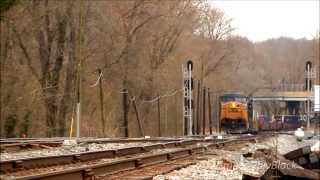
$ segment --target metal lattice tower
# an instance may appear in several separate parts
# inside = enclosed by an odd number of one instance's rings
[[[306,90],[309,92],[313,91],[312,84],[315,82],[316,78],[316,68],[314,68],[313,69],[312,64],[309,60],[306,64],[305,78],[306,80]],[[310,118],[312,109],[311,106],[311,101],[309,100],[307,100],[307,127],[309,130],[310,126]]]
[[[183,122],[183,126],[184,132],[186,128],[184,127],[187,127],[187,135],[192,135],[192,122],[193,124],[192,117],[192,64],[188,63],[187,64],[187,65],[182,64],[183,82]],[[184,134],[186,133],[185,131]]]

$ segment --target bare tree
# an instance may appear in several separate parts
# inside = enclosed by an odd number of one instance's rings
[[[201,65],[200,78],[203,83],[210,73],[216,72],[220,67],[225,66],[229,56],[234,53],[233,46],[232,42],[227,40],[231,33],[234,29],[231,25],[232,19],[228,19],[223,12],[218,9],[211,8],[209,4],[204,4],[199,13],[199,25],[195,32],[197,34],[201,37],[208,40],[208,48],[201,54],[200,59]]]
[[[17,44],[21,49],[26,61],[27,66],[34,77],[39,83],[41,87],[41,91],[44,97],[44,101],[46,109],[46,119],[48,130],[47,135],[50,136],[64,135],[65,127],[65,118],[71,98],[71,94],[73,83],[72,79],[74,75],[74,64],[75,32],[71,17],[72,9],[72,3],[67,3],[67,8],[60,10],[55,7],[61,3],[59,2],[53,2],[52,4],[47,0],[41,2],[37,1],[33,1],[28,4],[31,12],[32,23],[34,28],[32,34],[37,46],[40,68],[40,72],[36,66],[35,67],[37,57],[32,56],[34,52],[24,38],[26,36],[23,32],[31,32],[26,29],[19,31],[16,23],[13,26],[13,30],[17,39]],[[60,86],[64,63],[67,63],[67,71],[64,90],[61,96]],[[66,54],[67,44],[69,51],[68,57]]]

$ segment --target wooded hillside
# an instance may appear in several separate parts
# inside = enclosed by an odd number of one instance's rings
[[[182,112],[181,75],[181,64],[190,59],[194,61],[194,75],[196,80],[201,80],[201,85],[206,87],[216,94],[226,91],[240,91],[248,94],[254,89],[265,85],[276,86],[283,81],[296,84],[303,83],[303,73],[305,61],[310,60],[319,65],[319,36],[315,36],[314,40],[294,39],[283,37],[254,43],[245,38],[231,35],[234,29],[231,25],[231,20],[220,10],[201,0],[166,1],[146,0],[123,0],[89,1],[85,0],[71,1],[49,0],[12,1],[6,0],[1,2],[1,26],[0,65],[1,79],[0,83],[1,93],[1,137],[18,137],[25,133],[28,137],[51,136],[69,136],[71,121],[75,119],[76,103],[80,98],[82,105],[81,132],[82,136],[98,136],[111,137],[124,135],[123,100],[123,91],[127,89],[129,97],[129,136],[134,137],[140,135],[133,102],[136,102],[136,108],[141,119],[145,135],[158,136],[158,104],[160,108],[161,136],[181,135]],[[158,101],[152,101],[155,97],[165,95]]]

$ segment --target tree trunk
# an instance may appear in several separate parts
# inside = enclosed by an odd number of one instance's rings
[[[48,129],[47,132],[47,136],[50,137],[56,136],[56,116],[58,109],[57,105],[56,104],[56,96],[55,98],[54,93],[48,92],[47,93],[47,98],[45,103],[46,105],[46,120]]]
[[[43,74],[42,81],[42,88],[44,89],[44,93],[46,98],[46,108],[47,106],[46,114],[47,112],[46,119],[47,117],[48,135],[49,137],[58,135],[58,124],[60,128],[65,129],[65,125],[64,118],[58,119],[58,111],[59,107],[58,103],[59,89],[59,84],[64,58],[64,54],[66,35],[66,20],[65,16],[61,17],[59,13],[57,13],[58,36],[57,43],[57,51],[55,55],[55,61],[52,68],[42,69]],[[51,45],[50,43],[45,41],[41,30],[39,36],[40,44],[48,45],[44,47],[40,46],[40,53],[47,52],[47,51]],[[45,58],[40,60],[46,64],[49,62],[50,54],[47,54],[47,56],[41,56]],[[47,32],[47,36],[49,36],[50,32]],[[63,133],[59,135],[65,135]],[[70,87],[65,86],[69,89]]]
[[[75,28],[70,24],[70,30],[69,48],[68,46],[69,52],[69,57],[67,66],[64,93],[60,103],[59,113],[58,116],[59,124],[59,128],[58,132],[59,136],[63,136],[65,135],[66,125],[66,120],[67,114],[72,108],[72,91],[75,85],[75,79],[76,75],[75,64],[76,61],[75,56],[76,43],[75,34]]]

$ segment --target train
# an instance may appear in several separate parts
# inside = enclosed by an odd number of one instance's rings
[[[220,130],[221,130],[227,133],[243,133],[247,132],[252,131],[254,126],[252,122],[250,121],[249,120],[250,113],[249,102],[249,98],[246,96],[240,93],[226,93],[220,96],[219,97],[219,112]]]
[[[253,117],[253,111],[252,102],[250,98],[240,93],[225,93],[219,97],[219,113],[220,131],[223,131],[229,134],[242,133],[256,133],[259,131],[290,130],[294,130],[303,125],[299,115],[289,115],[283,116],[279,115],[275,115],[271,117],[263,116]]]
[[[259,131],[281,130],[294,130],[302,126],[305,126],[304,120],[302,120],[300,115],[277,115],[269,116],[261,115],[257,117]]]

